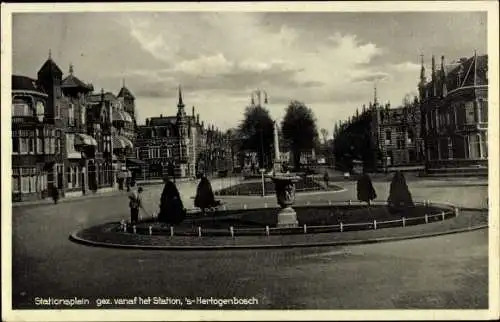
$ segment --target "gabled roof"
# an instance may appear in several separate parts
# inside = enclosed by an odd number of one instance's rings
[[[12,75],[12,90],[21,90],[37,92],[42,93],[40,94],[45,94],[44,90],[39,85],[36,80],[29,77],[18,75]]]
[[[63,74],[62,71],[54,61],[49,57],[45,63],[43,64],[38,73],[42,73],[47,71],[58,74],[62,75]]]
[[[62,82],[61,88],[76,88],[81,89],[85,91],[91,91],[93,90],[93,86],[88,84],[86,84],[75,76],[71,74],[65,78]]]
[[[133,95],[129,89],[124,86],[120,89],[118,96],[117,94],[117,98],[118,97],[130,98],[135,99],[134,95]]]

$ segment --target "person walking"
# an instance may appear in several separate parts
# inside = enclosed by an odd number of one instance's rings
[[[59,199],[59,192],[57,186],[53,185],[51,193],[54,203],[55,204],[57,204]]]
[[[130,193],[129,198],[129,203],[131,218],[131,223],[135,225],[138,221],[139,213],[139,208],[140,208],[144,209],[142,205],[142,197],[141,195],[143,191],[143,187],[138,187],[137,191],[135,189]]]

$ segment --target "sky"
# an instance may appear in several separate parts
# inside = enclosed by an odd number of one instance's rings
[[[144,123],[145,118],[160,115],[175,115],[177,107],[177,88],[181,84],[187,112],[194,106],[201,119],[223,130],[239,125],[253,90],[261,89],[268,93],[269,102],[266,106],[274,119],[281,120],[290,101],[299,100],[311,108],[317,120],[318,129],[325,128],[331,134],[335,122],[345,119],[373,99],[375,85],[380,103],[390,102],[392,107],[399,106],[406,94],[416,95],[422,54],[429,76],[431,57],[434,53],[438,65],[443,54],[447,63],[460,58],[472,56],[475,50],[480,54],[487,54],[486,12],[353,12],[123,12],[119,13],[17,13],[13,14],[12,37],[13,73],[35,78],[38,70],[46,60],[50,49],[54,60],[67,75],[70,63],[74,65],[74,74],[83,81],[93,84],[97,92],[102,88],[117,94],[123,81],[136,97],[136,107],[139,123]]]

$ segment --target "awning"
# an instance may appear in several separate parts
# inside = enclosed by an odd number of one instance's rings
[[[131,141],[127,138],[123,136],[122,136],[117,135],[113,136],[113,149],[124,149],[128,148],[133,149],[133,145]]]
[[[74,146],[80,146],[84,145],[91,146],[97,146],[97,142],[96,141],[92,136],[85,134],[83,134],[79,133],[75,135],[74,144]]]

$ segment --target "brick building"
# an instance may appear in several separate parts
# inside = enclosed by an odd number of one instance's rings
[[[378,154],[378,169],[382,168],[386,169],[390,167],[400,168],[407,167],[417,167],[423,164],[424,158],[423,141],[421,133],[421,120],[420,107],[417,97],[413,102],[407,101],[402,106],[392,109],[389,102],[383,106],[378,103],[375,98],[374,104],[370,104],[370,110],[372,114],[372,134],[375,136],[372,142],[376,142],[378,149],[374,149]]]
[[[421,70],[419,88],[422,117],[422,130],[424,134],[426,154],[426,164],[429,171],[442,168],[484,168],[483,172],[487,173],[488,151],[487,141],[488,113],[488,90],[487,55],[479,56],[475,55],[469,58],[463,58],[446,65],[444,56],[441,57],[441,67],[437,69],[434,57],[432,57],[431,70],[431,77],[427,81],[423,59]]]
[[[137,126],[136,157],[146,163],[141,174],[143,177],[158,178],[168,173],[169,168],[174,172],[169,174],[179,178],[188,177],[194,177],[200,172],[210,173],[223,168],[229,168],[227,160],[231,158],[229,139],[213,126],[206,128],[203,121],[200,122],[199,114],[195,114],[195,108],[192,107],[191,116],[186,113],[180,86],[178,96],[177,112],[176,116],[160,116],[146,119],[146,125]]]

